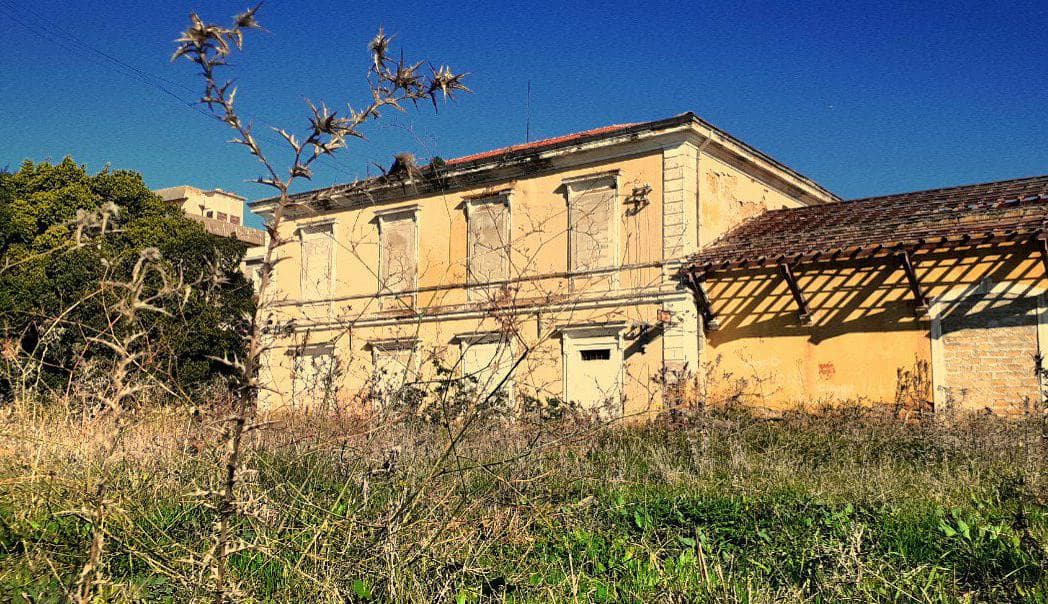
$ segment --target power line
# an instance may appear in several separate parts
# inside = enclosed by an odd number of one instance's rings
[[[86,57],[94,63],[103,67],[115,67],[117,72],[126,77],[130,77],[157,89],[161,92],[175,100],[181,105],[206,117],[221,122],[221,117],[201,107],[199,101],[188,99],[169,88],[164,82],[177,86],[191,93],[195,92],[183,84],[149,73],[103,51],[84,41],[68,31],[56,25],[41,14],[26,7],[18,7],[9,0],[0,0],[0,11],[24,28],[46,40],[63,48]],[[329,156],[322,156],[320,159],[328,162],[328,166],[351,178],[356,177],[338,164]],[[282,145],[286,142],[274,133],[266,131],[265,136],[268,140]],[[30,16],[24,21],[18,10],[25,10],[35,15],[36,21]],[[60,39],[55,32],[64,36],[66,40]],[[251,115],[245,115],[249,120],[254,121]],[[108,61],[108,65],[98,57]]]

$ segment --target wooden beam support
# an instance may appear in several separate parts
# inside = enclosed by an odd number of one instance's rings
[[[1037,246],[1040,252],[1046,275],[1048,277],[1048,236],[1042,234],[1037,240]]]
[[[710,300],[703,284],[704,279],[696,277],[690,270],[687,274],[687,285],[692,292],[695,305],[703,320],[704,329],[711,331],[716,331],[720,327],[718,319],[712,308]]]
[[[920,316],[927,316],[929,309],[929,302],[921,287],[909,252],[903,251],[897,254],[898,260],[906,275],[910,290],[914,298],[914,306],[916,314]]]
[[[780,273],[786,282],[793,297],[798,307],[798,317],[802,325],[811,325],[813,322],[813,316],[811,312],[806,299],[799,287],[790,265],[783,261],[779,266]]]

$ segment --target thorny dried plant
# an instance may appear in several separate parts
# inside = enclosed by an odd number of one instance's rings
[[[403,58],[395,59],[390,56],[391,37],[381,29],[368,46],[373,60],[368,73],[370,100],[358,109],[348,105],[345,115],[329,109],[326,104],[309,102],[308,128],[301,139],[284,128],[273,128],[292,150],[293,158],[285,176],[271,161],[253,134],[253,125],[241,119],[235,104],[237,89],[233,82],[219,77],[218,70],[227,66],[231,55],[242,50],[246,31],[261,28],[255,16],[261,4],[236,16],[230,26],[207,23],[194,13],[190,15],[190,24],[179,39],[172,60],[184,58],[198,66],[205,87],[200,101],[238,135],[231,142],[245,147],[264,167],[265,175],[258,178],[258,183],[276,190],[277,198],[271,217],[266,226],[269,236],[257,283],[256,310],[250,321],[245,359],[227,359],[242,376],[236,391],[233,413],[225,433],[228,449],[222,484],[213,495],[218,516],[214,546],[209,556],[212,573],[214,602],[219,603],[228,600],[228,560],[236,540],[232,533],[235,518],[239,514],[236,492],[244,436],[261,425],[254,422],[259,388],[258,371],[260,359],[265,350],[264,331],[270,312],[266,305],[275,261],[275,251],[287,242],[279,232],[286,212],[296,204],[288,194],[297,179],[310,180],[313,176],[313,164],[321,157],[331,155],[345,147],[349,138],[364,138],[360,129],[366,122],[378,119],[385,108],[404,111],[404,103],[430,100],[436,108],[438,99],[446,100],[469,90],[463,83],[466,74],[455,72],[448,66],[429,67],[429,75],[423,73],[424,62],[409,63]]]
[[[145,248],[140,253],[127,280],[102,279],[97,293],[111,301],[104,306],[107,316],[106,327],[98,333],[87,338],[88,344],[110,349],[114,354],[107,387],[98,393],[98,416],[109,416],[114,426],[104,444],[97,481],[90,497],[90,508],[71,512],[90,524],[91,534],[86,560],[78,576],[72,596],[78,602],[92,602],[105,581],[102,571],[107,519],[112,503],[109,499],[109,467],[129,426],[128,409],[136,398],[163,383],[163,378],[153,375],[144,359],[153,353],[148,331],[140,319],[141,314],[171,314],[162,306],[172,299],[184,301],[193,287],[208,284],[212,277],[202,277],[198,283],[185,283],[181,276],[172,276],[161,263],[162,257],[157,248]]]

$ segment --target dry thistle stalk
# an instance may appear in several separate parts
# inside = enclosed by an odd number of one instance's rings
[[[226,26],[206,23],[196,14],[190,14],[190,25],[177,41],[178,47],[171,59],[185,58],[198,66],[205,87],[200,101],[238,135],[230,142],[244,146],[263,166],[266,173],[255,182],[276,190],[278,199],[267,228],[269,235],[255,295],[256,310],[250,321],[245,359],[230,361],[240,372],[233,413],[225,433],[228,452],[219,492],[215,495],[218,518],[211,560],[214,602],[221,603],[228,598],[227,561],[234,543],[233,524],[239,514],[236,492],[244,435],[252,429],[257,403],[259,361],[265,350],[263,331],[270,317],[265,302],[272,278],[275,251],[286,242],[280,238],[280,227],[286,211],[292,204],[288,191],[298,178],[309,180],[313,177],[312,166],[321,156],[333,154],[344,147],[348,138],[363,138],[360,128],[364,123],[380,117],[380,110],[387,107],[403,111],[403,102],[429,99],[436,108],[438,97],[445,100],[468,90],[462,82],[465,74],[453,72],[448,66],[430,67],[428,76],[421,73],[423,62],[407,63],[404,59],[394,60],[388,55],[392,38],[380,30],[369,46],[373,61],[368,73],[371,100],[358,110],[350,106],[345,115],[307,101],[310,112],[309,125],[302,140],[283,128],[273,128],[293,151],[293,159],[285,177],[268,158],[252,133],[252,125],[241,120],[235,105],[236,89],[231,80],[221,80],[215,71],[226,66],[232,53],[242,50],[246,31],[260,27],[255,16],[261,4],[235,16],[232,25]]]
[[[173,283],[166,271],[156,264],[161,260],[160,252],[153,247],[142,250],[127,281],[101,281],[100,290],[113,292],[118,296],[111,308],[112,314],[104,331],[87,339],[90,343],[111,349],[115,354],[116,361],[111,373],[109,392],[101,394],[101,414],[110,416],[116,424],[105,445],[99,478],[92,495],[93,507],[80,513],[91,525],[91,538],[87,559],[78,577],[73,596],[76,602],[94,602],[96,588],[103,583],[102,564],[105,547],[106,522],[110,505],[107,499],[109,483],[107,469],[119,448],[128,424],[127,409],[134,398],[147,387],[145,381],[134,380],[134,375],[143,371],[140,362],[148,346],[148,337],[137,320],[141,311],[163,314],[170,314],[158,305],[161,300],[180,292],[183,287],[181,281]],[[160,283],[159,287],[149,285],[151,275]]]

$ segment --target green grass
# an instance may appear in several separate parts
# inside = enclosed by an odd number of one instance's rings
[[[852,408],[817,417],[796,413],[774,422],[737,412],[716,412],[683,425],[624,426],[601,430],[569,422],[546,426],[480,427],[444,463],[442,430],[404,427],[360,434],[360,425],[327,417],[299,420],[272,427],[252,446],[241,496],[243,513],[237,535],[245,547],[232,558],[239,600],[264,602],[457,601],[721,602],[840,601],[957,602],[1048,601],[1046,452],[1039,423],[985,418],[905,423]],[[208,445],[187,451],[186,442],[208,441],[208,425],[142,413],[121,452],[104,470],[112,482],[100,601],[181,601],[208,598],[207,556],[215,515],[206,492],[217,485],[219,450]],[[85,561],[91,532],[89,517],[74,511],[86,508],[102,462],[84,431],[104,432],[105,424],[59,425],[52,419],[17,424],[8,430],[0,486],[0,601],[62,601]],[[445,471],[428,482],[411,512],[391,523],[393,513],[436,469]]]

